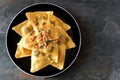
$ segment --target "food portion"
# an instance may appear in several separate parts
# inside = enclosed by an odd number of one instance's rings
[[[62,20],[55,16],[53,11],[37,11],[35,12],[27,12],[26,14],[27,20],[26,20],[15,26],[11,29],[13,30],[21,36],[21,38],[19,42],[17,43],[17,47],[15,55],[15,58],[21,58],[31,56],[31,67],[30,72],[33,73],[38,71],[49,65],[50,65],[60,70],[62,70],[64,68],[64,64],[65,60],[66,50],[72,48],[76,47],[75,43],[73,41],[69,35],[68,35],[66,31],[68,31],[70,28],[70,26],[62,21]]]

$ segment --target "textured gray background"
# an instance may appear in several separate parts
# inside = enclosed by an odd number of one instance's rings
[[[120,0],[0,0],[0,80],[120,80]],[[18,69],[16,67],[12,62],[9,57],[6,50],[5,43],[5,37],[8,26],[10,22],[13,18],[17,12],[18,12],[23,8],[29,5],[37,3],[41,3],[43,2],[54,3],[66,9],[74,16],[78,23],[81,29],[82,37],[82,45],[80,53],[77,59],[70,69],[60,75],[55,77],[42,79],[31,76],[28,75],[22,72]]]

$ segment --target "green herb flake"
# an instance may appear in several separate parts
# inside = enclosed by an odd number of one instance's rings
[[[41,52],[39,52],[41,56],[45,56],[45,53],[40,51]]]
[[[55,25],[55,22],[54,22],[50,20],[50,22],[51,24]]]
[[[53,45],[52,47],[51,45],[48,49],[48,52],[52,52],[54,49]]]
[[[35,17],[34,20],[35,25],[36,25],[40,24],[38,22],[38,17]]]
[[[52,60],[51,55],[47,55],[47,58],[50,62]]]
[[[69,40],[68,36],[65,40],[67,43]]]
[[[47,17],[43,16],[42,15],[42,19],[45,19]]]
[[[57,44],[60,45],[61,44],[61,40],[60,42],[59,38]]]
[[[45,46],[41,45],[40,44],[39,48],[43,48]]]
[[[52,32],[50,31],[52,30],[48,29],[47,28],[46,33],[50,34]]]
[[[53,40],[48,39],[46,42],[47,45],[53,41]]]
[[[26,29],[29,33],[31,30],[31,29],[27,27],[26,28]]]
[[[36,58],[39,54],[39,52],[37,50],[34,54],[35,57],[36,55]]]
[[[46,23],[47,22],[43,22],[42,25],[45,25]]]

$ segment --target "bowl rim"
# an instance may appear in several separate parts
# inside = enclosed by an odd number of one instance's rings
[[[81,31],[79,26],[76,20],[73,16],[69,11],[62,7],[57,4],[52,3],[48,3],[44,2],[46,3],[37,3],[29,5],[25,7],[15,14],[15,15],[10,22],[7,29],[5,37],[5,42],[6,48],[8,55],[12,62],[18,69],[26,74],[27,74],[34,77],[45,78],[53,77],[58,75],[66,71],[66,69],[67,71],[69,67],[70,69],[71,64],[72,66],[78,56],[79,53],[81,48]],[[39,5],[49,5],[54,6],[58,8],[59,8],[67,13],[73,20],[74,21],[79,32],[79,36],[80,34],[79,39],[79,45],[78,50],[75,57],[69,65],[63,70],[57,73],[51,75],[45,76],[39,76],[30,74],[27,72],[23,70],[15,63],[10,55],[7,44],[8,37],[7,39],[9,28],[10,30],[10,26],[16,17],[23,11],[28,8],[33,7]]]

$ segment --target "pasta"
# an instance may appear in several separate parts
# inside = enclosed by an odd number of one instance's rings
[[[70,26],[57,17],[55,16],[53,11],[37,11],[35,12],[27,12],[26,14],[27,20],[26,20],[15,26],[11,29],[13,30],[18,34],[22,37],[21,38],[17,45],[16,53],[15,54],[15,58],[21,58],[30,56],[31,58],[31,67],[30,72],[33,73],[38,71],[49,65],[50,65],[60,70],[62,70],[64,68],[64,64],[65,60],[66,50],[72,48],[76,47],[75,43],[73,41],[69,35],[68,35],[66,31],[68,31],[70,28]]]

